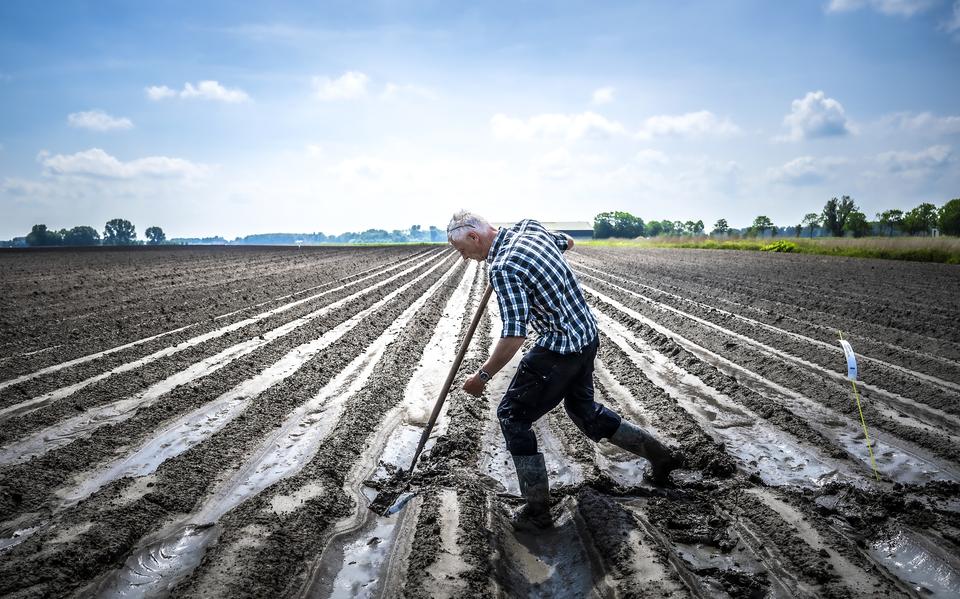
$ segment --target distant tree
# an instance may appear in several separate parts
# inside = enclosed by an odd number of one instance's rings
[[[165,234],[161,228],[157,226],[151,226],[146,229],[145,234],[149,240],[148,245],[159,245],[164,243],[166,239]]]
[[[704,222],[699,218],[694,225],[693,231],[695,235],[702,235],[705,229]]]
[[[929,234],[933,228],[937,226],[938,222],[938,212],[935,206],[930,203],[921,203],[920,205],[912,209],[905,214],[903,226],[904,231],[911,235],[920,234]]]
[[[55,231],[48,230],[46,224],[38,224],[33,226],[30,233],[26,237],[26,244],[29,246],[52,246],[61,245],[63,241],[61,234]]]
[[[666,236],[672,235],[676,233],[674,226],[674,221],[665,219],[660,221],[661,227],[661,235]]]
[[[446,241],[446,232],[436,227],[431,225],[429,231],[429,240],[432,242],[439,242]]]
[[[947,235],[960,236],[960,199],[952,199],[941,207],[939,213],[939,224],[941,232]]]
[[[828,201],[825,206],[822,214],[823,218],[823,226],[829,230],[833,236],[842,236],[846,222],[850,213],[858,209],[853,200],[848,196],[844,195],[839,200],[835,197]]]
[[[755,218],[752,225],[752,229],[757,232],[759,236],[763,237],[766,230],[774,228],[774,225],[770,218],[764,215],[760,215]]]
[[[100,242],[100,236],[97,230],[88,226],[78,226],[73,228],[64,235],[64,244],[71,246],[87,246],[98,245]]]
[[[870,225],[867,220],[865,214],[859,211],[855,210],[848,215],[845,225],[845,230],[850,232],[857,238],[867,235],[870,231]]]
[[[106,223],[104,231],[103,240],[103,245],[131,245],[136,243],[136,233],[134,225],[130,221],[123,219],[112,219]]]
[[[672,229],[674,235],[682,235],[685,230],[684,223],[678,220],[673,222]]]
[[[721,218],[714,224],[714,228],[711,234],[722,235],[726,235],[730,232],[730,228],[726,219]]]
[[[655,237],[659,235],[663,232],[663,227],[660,221],[653,220],[646,224],[645,232],[648,237]]]
[[[807,213],[802,220],[802,226],[809,227],[809,237],[812,238],[814,229],[820,226],[820,215],[813,213]]]
[[[896,209],[891,209],[876,214],[881,231],[886,230],[891,237],[895,229],[902,229],[904,214],[902,210]]]
[[[802,233],[804,227],[803,224],[799,224],[794,227],[795,238],[796,237],[800,237]]]
[[[645,225],[643,220],[627,212],[619,211],[601,213],[595,216],[594,221],[594,237],[599,239],[612,237],[623,238],[634,238],[644,235],[645,229]]]

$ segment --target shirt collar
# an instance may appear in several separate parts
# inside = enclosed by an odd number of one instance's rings
[[[506,232],[506,228],[500,227],[498,232],[488,252],[486,260],[488,263],[492,262],[499,250],[505,236]]]

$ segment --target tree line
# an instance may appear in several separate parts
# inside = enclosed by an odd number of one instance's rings
[[[877,213],[875,220],[869,220],[850,196],[844,195],[839,198],[834,197],[827,201],[820,213],[807,213],[796,226],[776,226],[767,215],[758,215],[750,226],[740,229],[731,227],[725,218],[718,219],[709,234],[713,236],[736,236],[759,237],[792,234],[797,237],[818,235],[863,237],[869,235],[929,235],[936,229],[943,235],[960,236],[960,199],[950,200],[939,208],[930,203],[923,203],[908,211],[893,209]],[[624,238],[670,236],[695,236],[704,235],[705,228],[702,220],[692,221],[653,220],[648,222],[627,212],[616,211],[599,213],[593,220],[594,238],[600,239],[613,237]]]
[[[269,233],[248,235],[230,240],[220,236],[168,239],[160,227],[153,226],[145,229],[146,241],[138,240],[135,226],[130,221],[123,219],[112,219],[106,223],[102,234],[91,226],[80,226],[69,229],[51,230],[44,224],[34,225],[30,233],[9,242],[0,242],[0,246],[61,246],[182,245],[309,245],[333,243],[344,244],[446,242],[445,230],[432,226],[425,228],[415,225],[403,230],[368,229],[360,232],[347,232],[335,235],[328,235],[321,232],[305,233]]]
[[[44,224],[37,224],[32,227],[31,232],[25,236],[24,241],[27,246],[93,246],[102,245],[109,246],[142,245],[143,241],[138,240],[135,226],[129,220],[117,218],[106,221],[102,236],[97,230],[89,226],[77,226],[70,229],[51,230]],[[166,243],[166,235],[159,226],[151,226],[146,229],[145,233],[147,245],[160,245]]]

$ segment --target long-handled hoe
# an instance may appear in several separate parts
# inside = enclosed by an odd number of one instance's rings
[[[462,342],[457,355],[437,399],[427,424],[421,435],[410,466],[408,470],[397,470],[390,479],[383,483],[377,495],[368,508],[380,515],[390,515],[400,510],[414,493],[409,491],[412,474],[421,453],[432,431],[456,374],[460,366],[491,295],[493,289],[488,283],[481,298],[479,306],[467,332]]]

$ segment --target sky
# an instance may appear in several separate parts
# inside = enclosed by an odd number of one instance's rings
[[[0,240],[24,235],[38,222],[57,229],[127,218],[142,232],[159,225],[169,237],[393,229],[446,224],[453,212],[467,208],[496,222],[531,217],[546,221],[591,221],[598,212],[623,210],[647,220],[725,220],[741,228],[763,213],[780,226],[795,225],[833,196],[850,195],[870,219],[880,210],[944,203],[960,194],[960,0],[717,0],[661,2],[399,2],[33,1],[3,0],[0,17]]]

